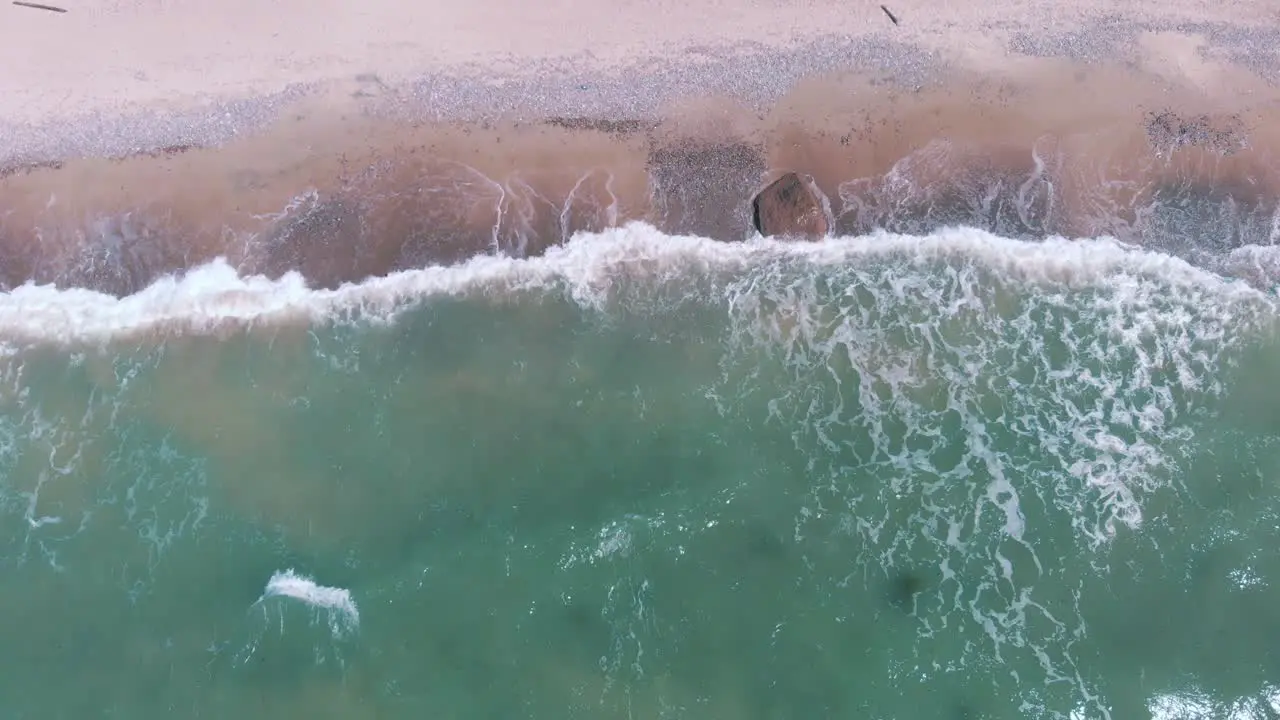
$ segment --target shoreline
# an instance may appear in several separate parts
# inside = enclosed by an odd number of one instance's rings
[[[406,67],[307,85],[289,70],[277,77],[294,84],[279,93],[178,111],[153,104],[134,116],[98,110],[88,119],[18,127],[14,102],[0,101],[0,175],[0,291],[34,280],[127,295],[166,275],[224,256],[239,271],[275,277],[295,269],[320,288],[427,264],[453,264],[479,254],[536,255],[580,230],[596,231],[640,219],[665,232],[736,241],[753,233],[751,198],[785,172],[808,174],[829,200],[833,233],[924,232],[949,224],[968,224],[1012,237],[1109,235],[1135,243],[1184,221],[1223,213],[1232,237],[1205,241],[1216,249],[1278,241],[1272,216],[1280,213],[1280,88],[1253,67],[1280,69],[1280,55],[1238,54],[1273,37],[1280,48],[1280,19],[1266,27],[1212,23],[1198,15],[1174,33],[1171,20],[1107,19],[1090,5],[1068,29],[1028,32],[1031,9],[1020,9],[988,36],[977,33],[993,14],[1015,6],[1000,0],[935,38],[916,26],[886,40],[926,8],[905,2],[892,30],[766,43],[721,32],[719,44],[684,50],[664,60],[628,60],[627,54],[574,61],[547,57],[547,48],[526,48],[521,72],[510,56],[392,82]],[[751,17],[777,19],[784,10],[748,2]],[[611,28],[605,17],[592,14],[588,28]],[[1237,0],[1220,10],[1225,14],[1254,6]],[[560,69],[539,81],[531,76],[548,65]],[[836,13],[836,4],[815,0],[820,12]],[[1180,0],[1172,5],[1194,15],[1194,6]],[[242,93],[253,84],[226,82]],[[298,44],[316,53],[316,39]],[[499,0],[479,3],[495,13]]]
[[[423,264],[452,264],[481,253],[537,254],[579,230],[596,231],[632,220],[647,221],[665,232],[735,241],[752,233],[750,202],[755,194],[786,171],[811,175],[832,204],[835,234],[862,234],[880,226],[895,232],[926,232],[943,224],[970,224],[1013,237],[1110,234],[1134,242],[1136,221],[1167,187],[1188,196],[1214,189],[1253,215],[1274,209],[1280,188],[1280,107],[1246,94],[1216,97],[1121,66],[1080,67],[1046,61],[1030,82],[955,75],[948,81],[906,90],[849,74],[808,79],[763,111],[724,97],[677,104],[657,120],[557,116],[534,121],[413,121],[379,112],[333,113],[332,106],[313,102],[258,130],[210,147],[146,149],[124,158],[72,158],[41,167],[16,168],[0,178],[0,286],[11,288],[29,279],[90,287],[119,295],[137,291],[152,279],[222,256],[243,271],[274,276],[295,268],[321,288]]]

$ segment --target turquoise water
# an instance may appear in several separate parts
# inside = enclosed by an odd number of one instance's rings
[[[215,265],[125,299],[28,286],[0,298],[0,327],[8,328],[0,379],[0,717],[665,718],[1270,718],[1280,714],[1280,501],[1280,336],[1275,296],[1165,257],[1102,241],[1021,243],[970,230],[789,245],[760,241],[738,245],[664,236],[638,225],[576,240],[538,260],[481,259],[459,268],[415,271],[326,292],[306,290],[296,278],[243,280]]]

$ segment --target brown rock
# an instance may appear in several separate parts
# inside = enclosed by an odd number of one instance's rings
[[[758,194],[753,201],[753,215],[755,228],[764,236],[786,236],[818,239],[827,235],[830,231],[831,221],[828,201],[811,176],[789,172],[772,183]]]

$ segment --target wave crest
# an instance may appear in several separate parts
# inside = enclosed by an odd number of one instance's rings
[[[1172,285],[1199,289],[1224,301],[1271,305],[1274,297],[1235,279],[1220,276],[1178,258],[1125,245],[1113,239],[1019,241],[971,228],[950,228],[922,236],[881,233],[801,244],[758,238],[740,243],[724,243],[701,237],[665,235],[647,223],[636,223],[598,233],[581,233],[540,257],[524,258],[481,256],[451,267],[436,266],[403,271],[329,289],[309,287],[301,274],[292,271],[278,278],[241,274],[221,258],[177,276],[166,276],[137,293],[120,298],[89,290],[28,283],[0,296],[0,335],[11,345],[100,343],[154,333],[212,334],[244,326],[353,320],[386,323],[411,304],[436,296],[483,295],[496,300],[512,299],[524,292],[563,290],[583,306],[603,308],[628,278],[663,283],[702,276],[734,274],[778,262],[798,262],[815,268],[896,258],[980,264],[1019,282],[1051,285],[1067,290],[1109,283],[1124,283],[1129,276],[1159,276]]]

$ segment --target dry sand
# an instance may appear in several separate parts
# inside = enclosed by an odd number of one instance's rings
[[[294,84],[353,80],[368,73],[394,84],[469,65],[500,73],[525,72],[550,60],[571,63],[577,71],[617,67],[647,60],[679,62],[683,56],[751,43],[764,48],[786,48],[827,36],[903,42],[961,58],[1004,54],[1011,46],[1044,53],[1074,36],[1075,48],[1059,47],[1055,50],[1088,54],[1116,37],[1103,37],[1123,25],[1180,26],[1221,23],[1244,27],[1276,25],[1280,10],[1265,0],[1235,0],[1219,3],[1178,0],[1117,4],[1107,2],[898,0],[887,3],[900,23],[894,26],[876,3],[863,0],[618,0],[612,2],[485,0],[442,2],[310,0],[60,0],[69,12],[62,15],[5,4],[0,13],[0,119],[29,121],[144,105],[178,106],[279,92]]]
[[[281,0],[265,3],[253,0],[60,0],[69,12],[59,14],[10,5],[0,6],[0,124],[78,124],[126,113],[184,110],[277,94],[304,86],[348,93],[379,92],[443,74],[511,81],[513,91],[540,75],[591,87],[594,76],[624,69],[694,66],[735,54],[781,53],[814,45],[805,71],[855,65],[905,77],[924,62],[975,67],[984,71],[1017,72],[1020,58],[1050,55],[1095,59],[1146,51],[1194,57],[1197,43],[1207,42],[1219,55],[1273,62],[1280,9],[1266,0],[1168,0],[1118,5],[1109,2],[896,0],[887,4],[900,23],[893,25],[877,3],[860,0],[620,0],[614,2],[483,0],[422,4],[400,0]],[[748,85],[775,86],[793,74],[766,67],[738,82],[738,94],[751,94]],[[1198,82],[1207,79],[1193,61],[1161,64]],[[526,103],[499,88],[484,93],[495,108]],[[1149,39],[1160,29],[1181,30],[1182,40]],[[11,140],[0,148],[0,162],[19,151]],[[629,104],[644,105],[646,88],[636,88]],[[822,49],[847,56],[823,59]]]
[[[1280,13],[1261,0],[1143,2],[1118,11],[1112,3],[892,1],[895,25],[876,3],[827,0],[626,0],[610,3],[473,0],[463,3],[140,0],[66,0],[64,14],[0,4],[0,288],[35,278],[128,293],[155,276],[223,255],[252,272],[300,268],[315,282],[327,285],[426,262],[450,262],[481,251],[534,252],[577,231],[643,218],[665,229],[732,239],[749,231],[746,203],[754,190],[782,170],[808,171],[834,200],[840,233],[889,225],[899,210],[934,223],[956,218],[934,209],[982,202],[984,194],[1017,192],[1011,232],[1124,233],[1165,184],[1230,187],[1236,205],[1261,208],[1280,192],[1275,153],[1280,150]]]

